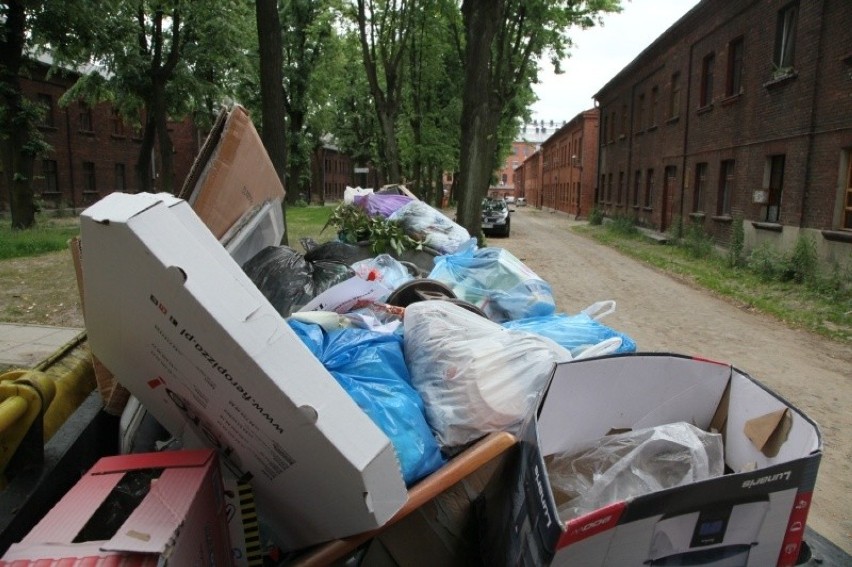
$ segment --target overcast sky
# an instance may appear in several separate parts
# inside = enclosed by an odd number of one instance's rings
[[[571,56],[562,61],[564,74],[554,75],[550,61],[544,62],[540,73],[541,82],[533,87],[539,99],[532,107],[533,118],[558,121],[568,121],[581,112],[594,106],[593,95],[669,27],[699,2],[696,0],[622,0],[623,9],[622,13],[605,15],[604,26],[572,31],[572,38],[575,44]]]

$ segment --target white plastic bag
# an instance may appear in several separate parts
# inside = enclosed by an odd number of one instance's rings
[[[722,475],[724,471],[724,456],[721,435],[706,432],[684,421],[604,437],[593,447],[572,454],[558,453],[544,458],[560,518],[567,521],[615,502],[665,489],[688,484]]]
[[[508,330],[493,322],[450,302],[437,300],[418,302],[407,306],[404,317],[404,342],[405,356],[413,384],[424,400],[427,418],[441,445],[445,447],[462,446],[490,432],[514,429],[532,409],[552,370],[552,363],[571,360],[571,353],[549,339],[523,331]]]
[[[344,191],[344,204],[350,205],[354,203],[356,195],[357,196],[371,195],[374,191],[372,188],[353,187],[347,186]]]

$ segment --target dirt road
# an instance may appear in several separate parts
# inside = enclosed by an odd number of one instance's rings
[[[819,424],[823,436],[824,454],[820,467],[808,525],[846,551],[852,553],[852,384],[852,347],[792,329],[773,319],[741,308],[623,256],[617,252],[573,233],[569,229],[574,222],[564,215],[525,207],[513,213],[511,238],[490,239],[489,244],[508,249],[553,287],[558,311],[574,314],[598,300],[612,299],[617,302],[617,311],[601,321],[631,336],[642,351],[658,351],[693,355],[731,363],[785,398]]]

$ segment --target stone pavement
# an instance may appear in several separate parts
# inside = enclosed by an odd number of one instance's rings
[[[9,367],[22,368],[32,368],[63,346],[77,337],[85,329],[34,325],[29,325],[10,323],[0,323],[0,369]]]

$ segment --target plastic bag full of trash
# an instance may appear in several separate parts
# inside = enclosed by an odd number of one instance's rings
[[[495,431],[514,431],[535,404],[550,375],[553,363],[571,360],[571,353],[549,339],[523,331],[509,330],[456,304],[447,301],[430,300],[413,303],[406,308],[404,318],[404,350],[413,385],[423,398],[427,418],[441,445],[446,448],[459,447]]]

